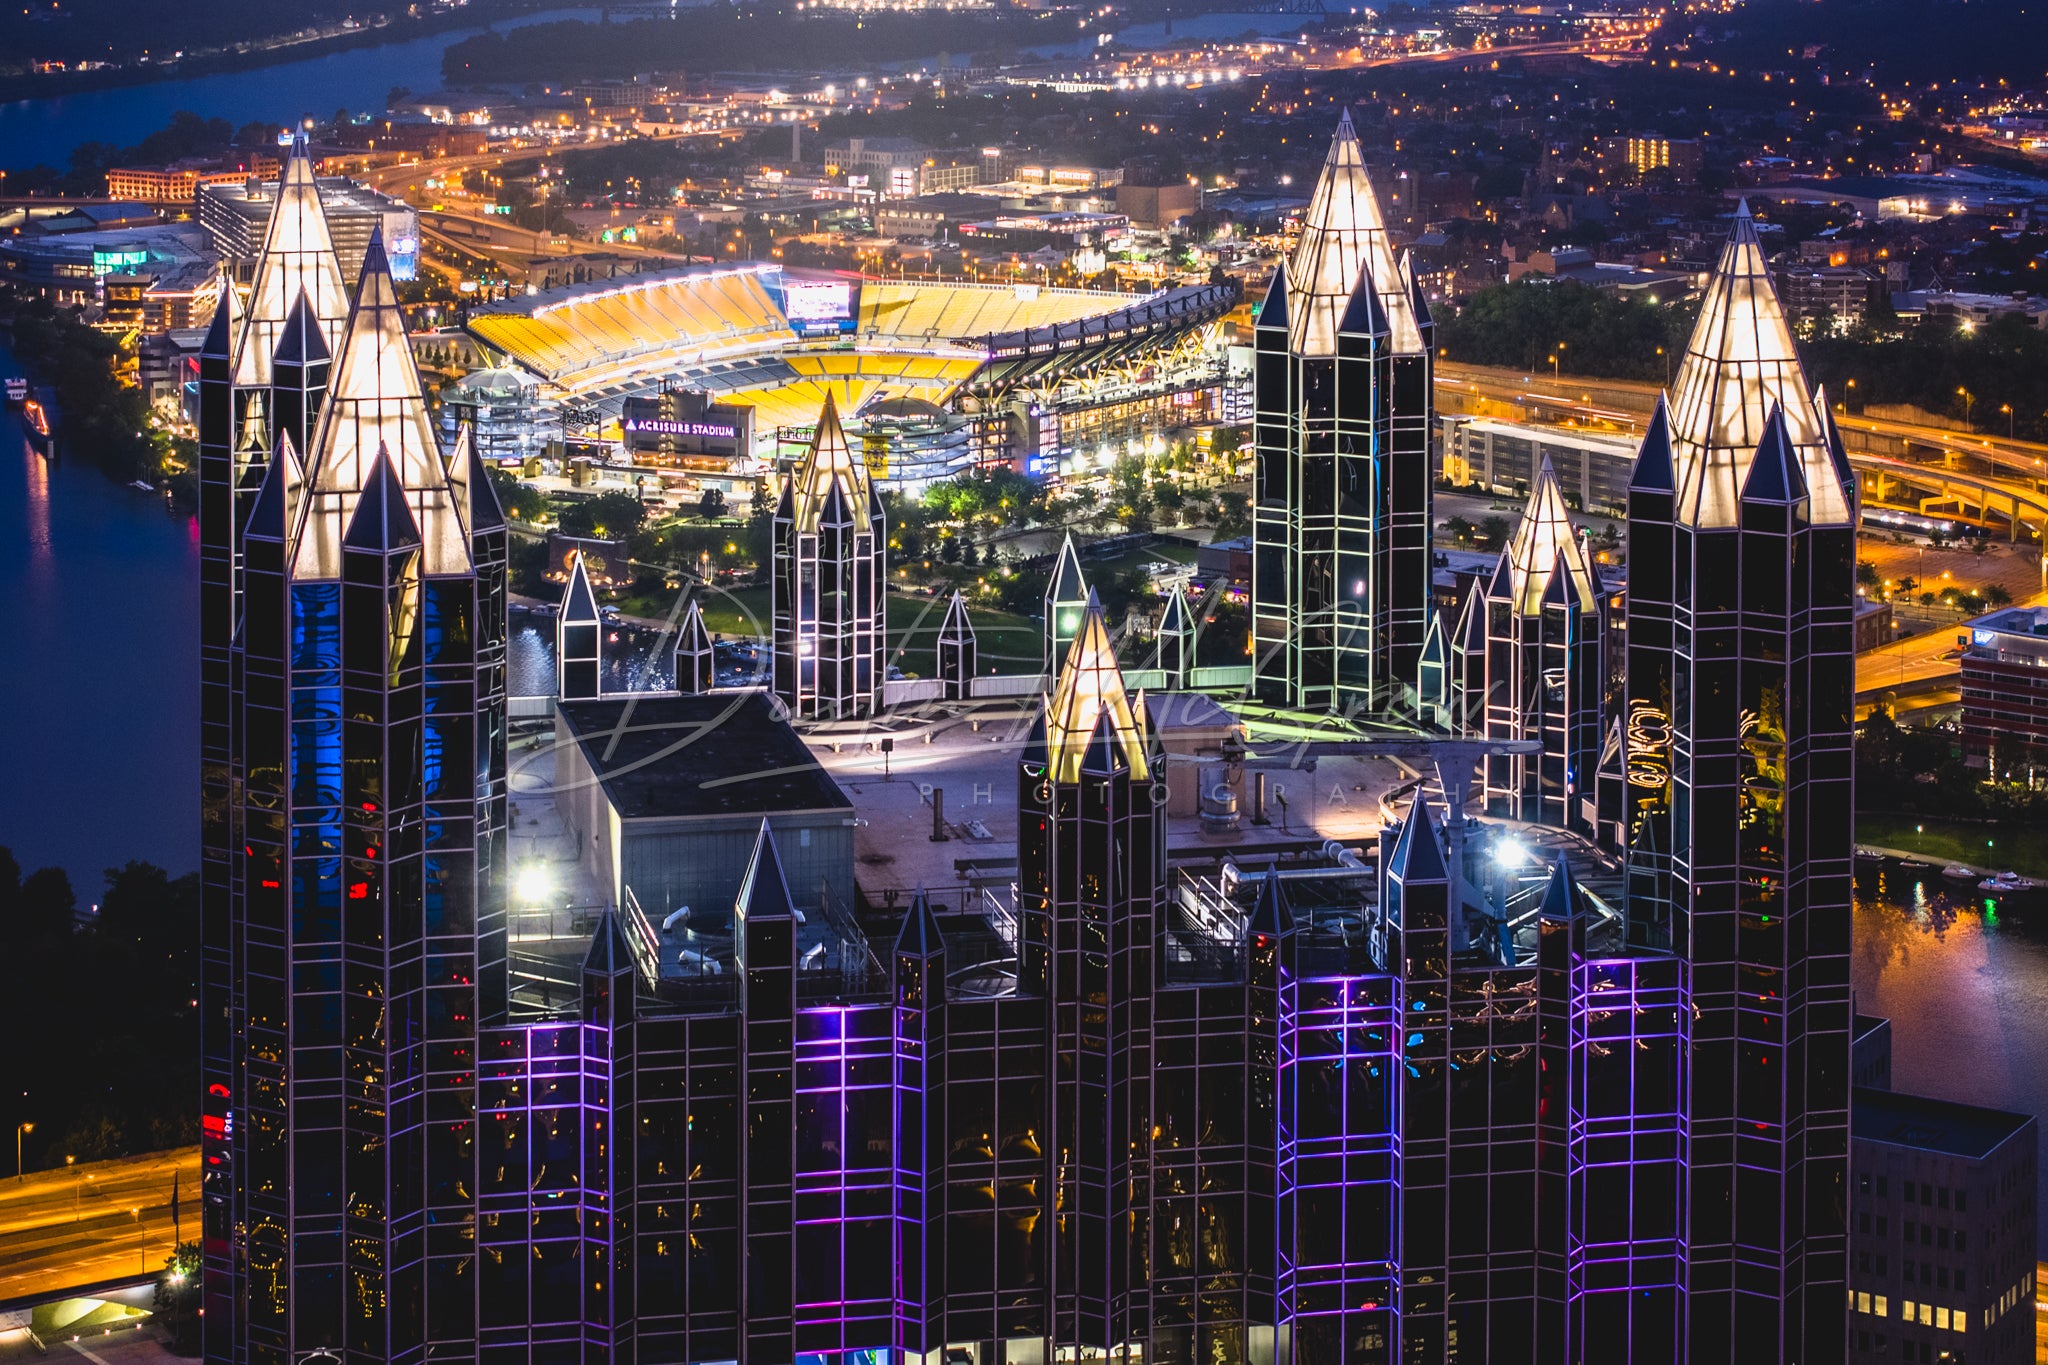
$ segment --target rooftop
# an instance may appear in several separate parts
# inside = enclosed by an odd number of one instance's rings
[[[1851,1130],[1856,1139],[1980,1160],[2035,1123],[2031,1116],[1874,1088],[1856,1088],[1852,1099]]]
[[[649,696],[564,703],[558,711],[602,781],[608,798],[622,819],[653,819],[686,816],[760,815],[797,810],[852,809],[851,801],[760,691],[702,696]]]
[[[2015,606],[1981,616],[1968,623],[1972,652],[1988,654],[2017,651],[2032,655],[2048,650],[2048,607]]]

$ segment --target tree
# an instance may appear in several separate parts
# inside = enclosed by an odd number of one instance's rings
[[[76,897],[66,872],[60,868],[44,866],[22,880],[15,906],[15,917],[23,938],[46,938],[68,934],[72,928],[77,904]]]
[[[726,511],[726,501],[724,492],[716,487],[707,486],[701,496],[698,509],[700,517],[707,521],[714,520],[724,515]]]
[[[198,1242],[182,1242],[166,1260],[163,1271],[157,1279],[153,1294],[155,1314],[158,1323],[172,1332],[174,1350],[181,1354],[197,1354],[203,1292],[201,1250]]]
[[[1477,530],[1476,526],[1466,518],[1455,515],[1446,519],[1442,529],[1454,544],[1464,544],[1471,541]]]
[[[1480,542],[1489,548],[1500,548],[1505,546],[1512,533],[1512,527],[1507,518],[1498,514],[1485,517],[1477,528],[1477,535]]]
[[[1859,561],[1856,570],[1856,581],[1858,585],[1871,590],[1877,590],[1881,585],[1881,577],[1874,563],[1867,561]]]
[[[614,491],[564,507],[557,518],[563,534],[587,538],[629,539],[639,531],[648,511],[637,495]]]
[[[2013,599],[2011,593],[2003,585],[1994,583],[1985,586],[1982,590],[1983,599],[1990,607],[2001,608],[2010,605]]]
[[[487,468],[487,475],[496,494],[501,508],[510,519],[530,525],[539,525],[551,517],[551,504],[544,494],[526,484],[505,469]]]

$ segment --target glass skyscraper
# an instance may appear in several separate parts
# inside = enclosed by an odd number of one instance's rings
[[[1276,274],[1255,326],[1255,464],[1252,622],[1256,694],[1266,704],[1352,713],[1415,709],[1417,677],[1431,607],[1431,466],[1433,326],[1426,304],[1392,245],[1347,112],[1340,122],[1293,255]]]
[[[791,883],[769,824],[735,844],[736,896],[691,910],[691,970],[677,970],[627,886],[594,929],[572,998],[507,1003],[503,522],[470,442],[437,446],[380,249],[330,334],[314,289],[265,292],[208,343],[205,398],[210,629],[207,866],[206,1357],[223,1365],[406,1361],[795,1365],[1228,1365],[1840,1361],[1844,1352],[1851,488],[1826,408],[1806,394],[1747,219],[1739,220],[1670,405],[1645,441],[1632,496],[1628,901],[1618,915],[1581,890],[1569,864],[1520,868],[1416,799],[1367,864],[1308,879],[1248,870],[1232,888],[1175,879],[1167,862],[1165,752],[1145,699],[1127,690],[1097,601],[1082,597],[1017,766],[1017,881],[944,902],[917,892],[856,918],[807,877]],[[1379,236],[1347,127],[1318,196],[1312,240],[1260,325],[1290,340],[1259,359],[1323,444],[1261,449],[1306,482],[1279,504],[1284,560],[1403,589],[1364,612],[1289,617],[1306,641],[1269,680],[1313,709],[1415,687],[1428,597],[1427,467],[1390,464],[1427,397],[1426,323]],[[818,572],[877,551],[881,529],[829,413],[802,477],[822,479],[816,518],[791,493],[778,528]],[[1506,572],[1508,598],[1584,612],[1563,530],[1545,513]],[[837,685],[793,692],[843,716],[879,686],[864,643]],[[1327,489],[1314,464],[1367,490],[1320,527],[1286,519]],[[1355,428],[1344,400],[1352,375],[1397,406],[1394,426]],[[260,391],[237,381],[232,358],[250,343],[272,348]],[[1333,292],[1321,253],[1370,255]],[[803,550],[806,518],[838,528],[837,551]],[[879,634],[879,611],[840,615],[813,618]]]

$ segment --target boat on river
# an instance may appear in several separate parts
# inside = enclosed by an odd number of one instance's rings
[[[54,458],[56,451],[55,421],[52,409],[40,395],[25,400],[22,409],[22,425],[29,447],[45,458]]]
[[[1944,880],[1961,885],[1973,885],[1982,879],[1980,873],[1972,868],[1960,865],[1951,865],[1943,868],[1942,873]]]
[[[4,384],[6,406],[14,411],[22,408],[28,397],[29,385],[26,377],[10,376],[5,379]]]
[[[1978,882],[1977,889],[1982,893],[1993,896],[2036,892],[2048,887],[2048,883],[2019,875],[2006,869]]]

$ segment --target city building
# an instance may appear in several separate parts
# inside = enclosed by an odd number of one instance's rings
[[[1462,618],[1456,638],[1485,641],[1450,677],[1452,713],[1490,739],[1536,742],[1535,753],[1492,752],[1482,768],[1484,805],[1491,814],[1560,826],[1581,824],[1580,802],[1591,790],[1602,738],[1602,712],[1606,685],[1604,596],[1597,570],[1571,522],[1555,473],[1546,459],[1512,539],[1488,579],[1465,597]]]
[[[617,905],[627,887],[657,921],[682,908],[727,913],[739,891],[747,857],[765,820],[772,832],[791,880],[851,911],[853,895],[853,805],[762,690],[716,696],[640,695],[568,702],[556,711],[556,801],[591,880]]]
[[[774,690],[795,718],[805,721],[849,719],[871,713],[879,704],[885,631],[885,559],[887,536],[880,495],[847,441],[833,400],[828,393],[808,451],[786,477],[774,517],[772,588]]]
[[[1985,325],[2002,317],[2017,316],[2036,329],[2048,328],[2048,298],[2023,293],[2009,295],[1970,293],[1940,290],[1902,292],[1892,296],[1893,308],[1902,319],[1922,318],[1941,321],[1966,330]]]
[[[1870,270],[1853,265],[1800,264],[1787,267],[1779,275],[1778,286],[1786,308],[1793,316],[1803,319],[1831,319],[1842,328],[1862,321],[1866,316],[1879,280]]]
[[[213,271],[217,264],[205,234],[189,226],[156,225],[28,234],[0,238],[0,280],[64,305],[94,305],[102,302],[102,286],[107,279],[141,272],[181,276],[188,270]],[[143,310],[139,297],[134,301],[138,313]]]
[[[338,270],[331,250],[310,270],[299,251],[324,230],[303,149],[295,147],[259,274],[258,305],[281,273],[300,283],[270,370],[284,394],[253,412],[274,422],[246,530],[227,542],[242,558],[226,688],[207,684],[203,706],[224,698],[231,782],[207,817],[227,829],[207,838],[206,1105],[203,1118],[205,1327],[213,1359],[288,1362],[315,1350],[424,1362],[436,1341],[476,1341],[477,1111],[480,1030],[506,1018],[505,837],[505,531],[481,465],[464,441],[445,459],[433,432],[380,241],[372,239],[306,442],[294,435],[303,343],[321,338],[303,283]],[[207,347],[202,443],[234,417],[237,392],[220,347]],[[202,549],[223,504],[202,489]],[[263,339],[254,305],[241,322],[241,347]],[[217,610],[229,587],[213,577],[203,588]]]
[[[101,281],[102,310],[107,324],[149,333],[206,327],[218,298],[219,266],[208,257],[152,267],[132,268],[106,274]]]
[[[1702,165],[1703,145],[1698,139],[1677,139],[1650,134],[1601,137],[1595,148],[1596,163],[1603,182],[1610,184],[1640,184],[1667,177],[1672,185],[1684,186],[1696,183]]]
[[[2038,1123],[2030,1116],[1895,1092],[1890,1087],[1891,1030],[1887,1021],[1858,1017],[1855,1055],[1857,1083],[1852,1098],[1851,1196],[1853,1263],[1850,1270],[1849,1359],[1852,1365],[1890,1365],[1898,1361],[1969,1362],[1973,1365],[2027,1365],[2035,1359],[2035,1278],[2038,1250],[2037,1189]]]
[[[1118,213],[1140,227],[1158,230],[1169,229],[1181,218],[1198,210],[1203,205],[1200,185],[1184,178],[1164,183],[1133,183],[1128,176],[1115,187],[1115,204]]]
[[[1962,735],[1966,762],[2004,780],[2033,781],[2035,768],[2048,744],[2048,607],[2010,607],[1969,621],[1958,638],[1962,684]]]
[[[340,177],[319,177],[316,183],[331,239],[344,271],[359,270],[373,235],[381,234],[394,280],[415,278],[419,248],[418,212],[404,202]],[[239,280],[248,278],[254,268],[279,188],[278,183],[252,179],[200,185],[196,195],[197,217],[219,255]]]
[[[479,454],[491,464],[506,464],[538,453],[539,440],[536,429],[539,406],[539,381],[527,371],[506,367],[480,369],[464,376],[442,394],[441,411],[444,438],[451,441],[459,428],[469,426]]]
[[[139,201],[143,203],[192,206],[201,185],[242,184],[252,178],[264,180],[277,178],[281,168],[276,156],[260,153],[220,157],[187,159],[159,167],[113,167],[106,172],[107,192],[111,198]]]
[[[1430,609],[1432,355],[1430,315],[1392,249],[1347,111],[1337,131],[1293,256],[1276,275],[1255,327],[1255,442],[1253,632],[1257,695],[1268,704],[1318,710],[1410,708]]]
[[[1664,1221],[1653,1231],[1636,1225],[1641,1199],[1588,1262],[1609,1286],[1604,1301],[1635,1333],[1647,1324],[1673,1359],[1810,1362],[1843,1360],[1848,1231],[1838,1196],[1848,1177],[1850,1007],[1848,963],[1853,836],[1855,486],[1836,430],[1807,384],[1747,208],[1739,209],[1671,392],[1645,435],[1631,485],[1625,716],[1627,935],[1632,948],[1683,962],[1690,982],[1678,1029],[1689,1058],[1684,1140],[1660,1159],[1635,1162],[1628,1178],[1679,1192],[1686,1218],[1681,1247]]]
[[[1443,481],[1457,487],[1477,486],[1491,492],[1520,497],[1533,487],[1541,466],[1552,465],[1567,504],[1586,512],[1617,516],[1625,510],[1636,445],[1630,438],[1558,426],[1447,414],[1440,418]]]
[[[271,799],[285,760],[278,724],[285,702],[278,688],[288,655],[277,638],[287,605],[274,595],[264,599],[256,676],[269,711],[249,717],[245,539],[260,489],[271,487],[273,530],[283,523],[285,486],[269,477],[274,454],[288,445],[293,455],[282,471],[304,486],[298,451],[310,452],[327,386],[326,359],[335,355],[352,312],[316,190],[310,158],[302,141],[291,148],[264,232],[247,307],[225,279],[200,356],[198,390],[201,898],[206,929],[201,978],[204,1196],[203,1253],[209,1325],[243,1358],[291,1359],[284,1303],[291,1225],[285,1190],[294,1118],[284,1107],[285,1044],[279,1034],[289,1010],[283,868],[259,876],[252,852],[261,841],[266,868],[280,862],[282,802]],[[339,895],[329,878],[304,886],[307,905],[333,903]],[[258,1263],[268,1283],[260,1322],[247,1316]],[[309,588],[295,608],[324,610],[338,590]],[[281,552],[271,548],[266,585],[276,589]],[[258,771],[262,805],[251,812],[251,765]],[[352,382],[369,389],[377,380],[358,363]],[[336,758],[326,763],[321,785],[329,788]],[[251,1229],[261,1223],[260,1245],[252,1251]],[[332,1166],[333,1144],[328,1141],[320,1159]]]
[[[882,518],[830,403],[774,514],[774,688],[602,698],[582,679],[556,704],[548,801],[522,785],[521,835],[564,855],[514,868],[507,779],[506,532],[468,430],[439,446],[379,244],[331,335],[340,271],[302,149],[289,158],[247,311],[226,291],[201,354],[204,1356],[214,1364],[635,1359],[653,1365],[1060,1365],[1089,1359],[1167,1365],[1845,1364],[1852,1353],[2003,1360],[2032,1322],[2033,1129],[1865,1090],[1884,1030],[1849,1000],[1854,487],[1824,404],[1809,394],[1748,216],[1737,217],[1674,388],[1642,442],[1628,496],[1632,543],[1626,717],[1617,717],[1625,875],[1569,854],[1531,858],[1522,830],[1468,818],[1464,775],[1488,743],[1387,722],[1381,700],[1494,645],[1429,624],[1427,318],[1387,249],[1345,124],[1302,252],[1262,316],[1262,430],[1283,432],[1259,553],[1405,580],[1403,522],[1353,493],[1393,451],[1391,510],[1420,516],[1413,658],[1380,664],[1406,637],[1405,596],[1277,674],[1279,720],[1327,756],[1402,753],[1439,775],[1353,850],[1282,830],[1258,858],[1188,861],[1170,823],[1199,802],[1202,832],[1233,833],[1229,795],[1296,771],[1301,752],[1262,755],[1213,697],[1133,692],[1068,546],[1046,602],[1051,670],[1001,694],[1022,742],[992,759],[1015,830],[1012,863],[930,854],[961,886],[854,882],[856,830],[881,819],[903,857],[949,842],[935,788],[827,771],[823,746],[858,743],[882,698]],[[1533,596],[1585,616],[1562,486],[1538,467],[1539,503],[1497,579],[1511,611]],[[1351,624],[1329,583],[1264,598],[1302,631]],[[592,633],[560,658],[602,664],[602,614],[579,571],[562,621]],[[994,738],[957,726],[949,759],[967,771]],[[1357,376],[1381,386],[1370,411],[1328,388]],[[945,674],[971,677],[964,609]],[[1355,727],[1326,713],[1356,703],[1382,713]]]

